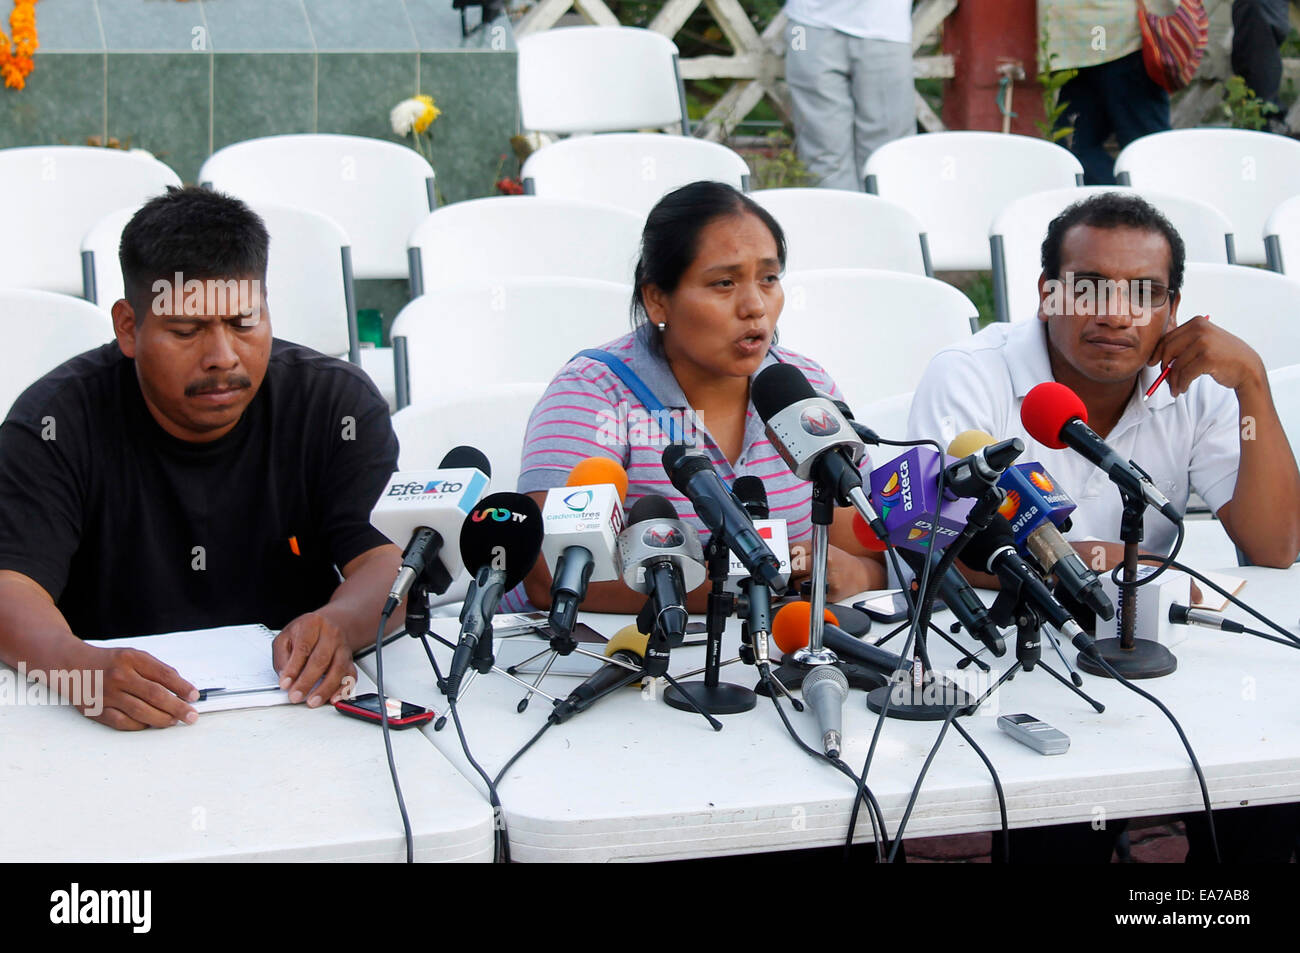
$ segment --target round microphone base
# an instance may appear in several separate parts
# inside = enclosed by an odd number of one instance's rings
[[[1096,651],[1116,670],[1127,679],[1140,679],[1157,678],[1173,673],[1177,667],[1177,659],[1164,645],[1153,640],[1138,638],[1134,640],[1134,648],[1130,650],[1123,649],[1119,638],[1097,640],[1095,644]],[[1111,674],[1088,655],[1080,653],[1077,659],[1078,667],[1089,674],[1110,678]]]
[[[888,685],[888,676],[869,668],[842,659],[834,663],[845,675],[850,687],[868,691]],[[792,691],[801,687],[805,675],[817,666],[800,664],[787,656],[772,669],[772,676],[788,689]],[[755,687],[754,691],[766,697],[768,693],[766,684],[761,681]]]
[[[708,686],[702,681],[679,683],[684,691],[680,691],[675,687],[666,688],[663,699],[669,706],[679,710],[693,712],[698,708],[711,714],[734,714],[751,710],[757,705],[757,696],[748,688],[728,683],[720,683],[714,686]],[[689,691],[690,700],[683,696]]]
[[[968,714],[976,698],[946,679],[927,679],[920,688],[916,688],[910,680],[900,685],[882,687],[869,692],[867,696],[867,708],[878,714],[883,710],[888,699],[886,717],[914,721],[941,721],[946,719],[954,706],[959,708],[958,714]]]

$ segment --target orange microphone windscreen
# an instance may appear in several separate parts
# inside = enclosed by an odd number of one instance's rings
[[[887,547],[885,541],[880,539],[859,513],[854,512],[852,520],[852,527],[855,537],[866,549],[877,552],[884,552]]]
[[[803,601],[788,604],[782,607],[773,618],[771,636],[784,655],[789,654],[808,645],[811,610],[811,603]],[[824,612],[824,621],[838,625],[838,618],[827,608]]]
[[[593,456],[580,461],[572,470],[566,482],[566,486],[588,486],[611,484],[615,486],[621,501],[625,500],[628,487],[628,477],[625,469],[618,463],[607,458]]]

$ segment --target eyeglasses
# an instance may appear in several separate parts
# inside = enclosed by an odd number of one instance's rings
[[[1118,280],[1095,275],[1072,275],[1067,283],[1076,311],[1086,313],[1111,310],[1112,305],[1118,305],[1121,295],[1128,303],[1129,308],[1141,311],[1153,310],[1164,306],[1170,299],[1170,289],[1166,285],[1146,279]]]

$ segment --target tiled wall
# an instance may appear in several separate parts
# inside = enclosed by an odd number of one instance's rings
[[[445,0],[43,0],[35,7],[40,43],[35,69],[22,92],[0,87],[0,147],[42,144],[84,144],[89,136],[114,137],[155,153],[189,183],[196,181],[200,165],[212,151],[232,142],[270,134],[302,132],[348,133],[396,140],[387,116],[394,103],[420,92],[432,95],[443,112],[432,128],[436,182],[445,202],[491,194],[500,157],[518,126],[515,48],[508,21],[503,18],[462,38],[460,14]]]

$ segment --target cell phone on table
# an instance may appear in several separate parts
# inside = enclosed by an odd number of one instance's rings
[[[426,723],[432,720],[437,713],[432,710],[390,697],[386,701],[389,727],[398,730]],[[379,706],[379,695],[375,693],[367,693],[351,699],[341,700],[335,703],[336,710],[345,715],[378,724],[382,724],[383,718]]]
[[[872,620],[887,623],[900,621],[908,617],[908,602],[902,591],[897,589],[866,593],[867,597],[859,602],[853,603],[852,607],[866,613]]]

